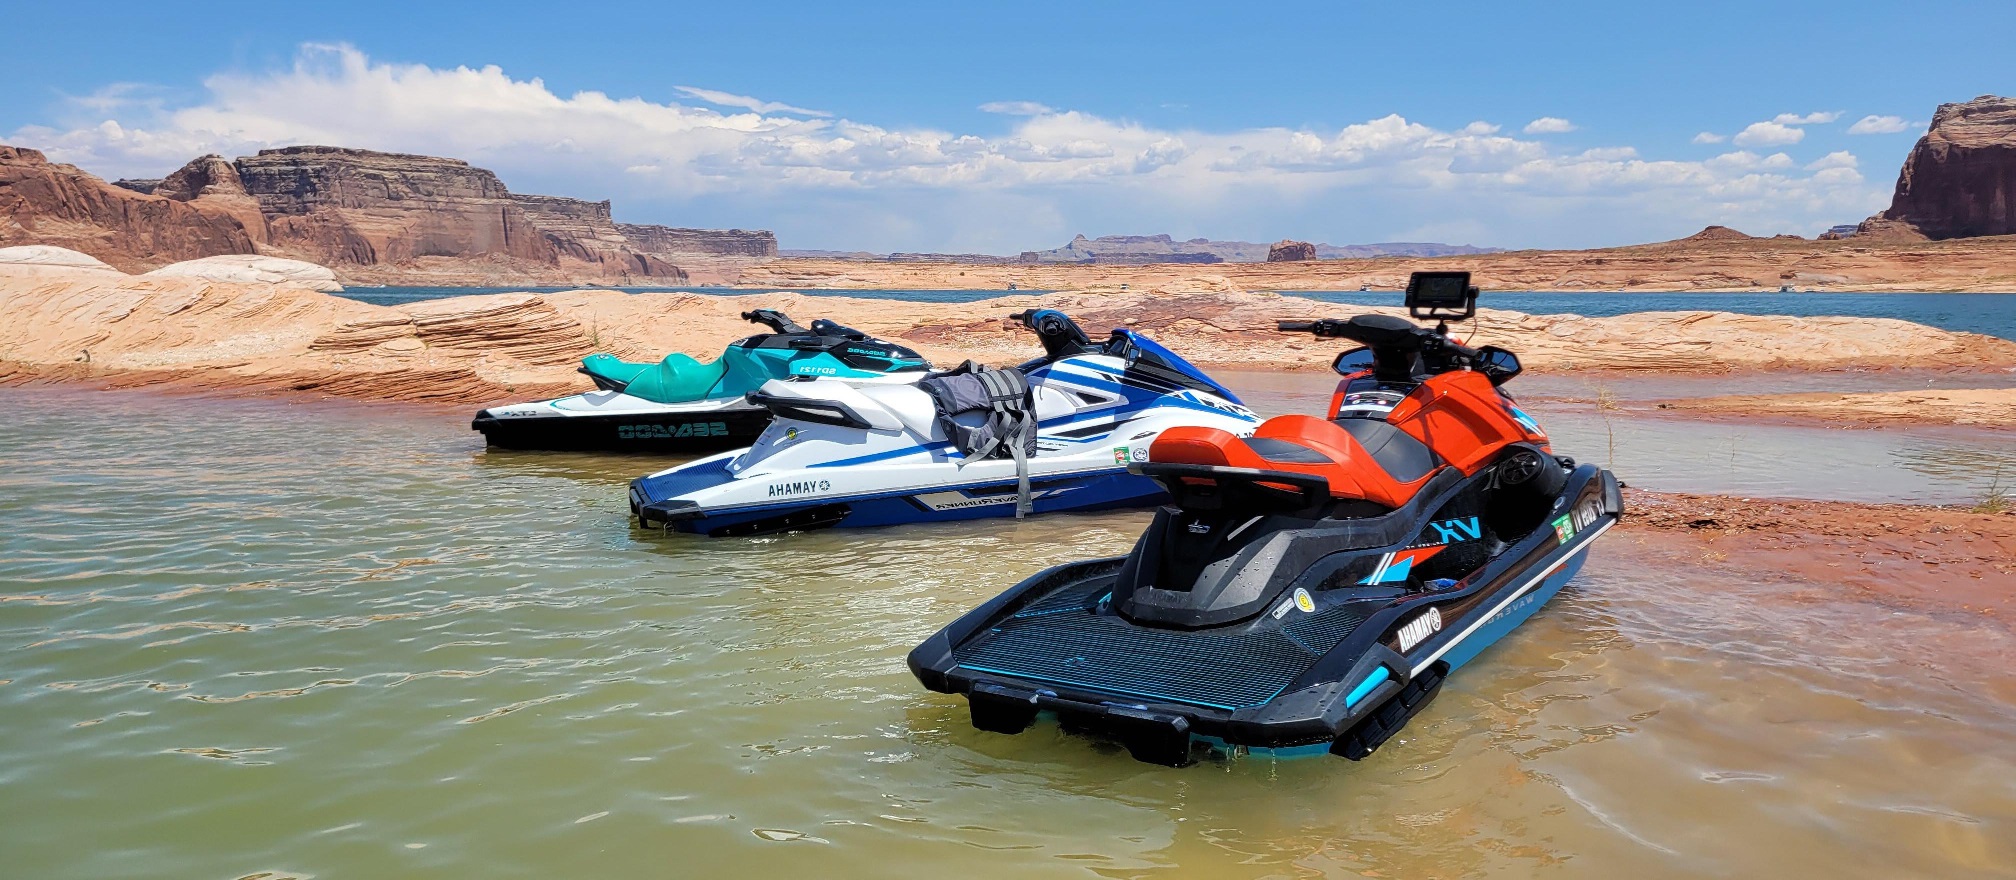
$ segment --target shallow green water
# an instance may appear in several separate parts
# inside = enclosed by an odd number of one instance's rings
[[[1626,536],[1604,544],[1578,582],[1518,633],[1465,670],[1405,735],[1369,760],[1243,758],[1181,770],[1141,766],[1116,749],[1040,728],[1017,738],[972,731],[961,701],[920,691],[901,657],[930,630],[1024,575],[1056,561],[1121,552],[1146,519],[1141,513],[713,542],[632,532],[624,518],[623,481],[651,465],[636,459],[484,454],[463,417],[355,407],[0,389],[0,848],[9,878],[804,876],[810,877],[1285,876],[1378,872],[1385,876],[2005,876],[2016,852],[2016,689],[2005,673],[2016,639],[1974,620],[1850,604],[1720,567],[1680,565]]]

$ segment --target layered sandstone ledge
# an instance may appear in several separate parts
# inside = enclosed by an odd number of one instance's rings
[[[1919,425],[1947,425],[1985,427],[2016,427],[2016,388],[1981,388],[1857,393],[1796,393],[1705,397],[1655,401],[1656,408],[1686,414],[1739,416],[1762,419],[1819,420],[1850,426]]]
[[[1243,292],[1216,276],[1179,280],[1155,289],[1011,296],[958,305],[775,293],[723,296],[676,293],[634,295],[613,291],[468,296],[390,307],[365,304],[287,282],[229,281],[178,275],[129,276],[112,269],[44,264],[0,265],[0,382],[74,378],[117,387],[165,383],[201,388],[302,391],[363,399],[483,403],[579,390],[578,359],[597,350],[652,361],[673,350],[710,359],[728,342],[757,330],[738,314],[759,307],[781,309],[803,323],[821,316],[911,344],[936,363],[948,366],[969,358],[1000,365],[1025,360],[1037,351],[1033,338],[1004,317],[1040,305],[1065,310],[1096,336],[1121,325],[1142,331],[1202,365],[1322,370],[1344,343],[1275,331],[1273,322],[1360,311],[1292,297]],[[1819,370],[1889,364],[1907,350],[1919,366],[1968,369],[2016,367],[2016,343],[1886,319],[1757,317],[1709,312],[1653,313],[1600,319],[1483,311],[1469,342],[1512,348],[1535,371],[1597,370],[1706,372],[1777,369]]]

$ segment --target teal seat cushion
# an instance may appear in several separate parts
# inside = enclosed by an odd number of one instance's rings
[[[689,356],[674,352],[655,364],[641,364],[622,361],[611,355],[599,353],[584,359],[582,367],[592,375],[605,377],[625,386],[624,393],[657,403],[679,403],[705,399],[714,395],[726,371],[725,362],[702,363]]]

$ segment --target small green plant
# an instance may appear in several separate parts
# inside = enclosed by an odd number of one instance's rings
[[[2016,504],[2016,499],[2012,499],[2010,491],[2003,483],[2002,467],[1998,465],[1989,484],[1976,498],[1976,502],[1970,510],[1975,513],[1990,514],[2001,514],[2009,512]]]
[[[1596,385],[1595,390],[1595,406],[1604,423],[1608,440],[1608,450],[1607,463],[1609,467],[1615,469],[1616,439],[1614,426],[1609,413],[1621,411],[1622,407],[1619,395],[1608,385]]]

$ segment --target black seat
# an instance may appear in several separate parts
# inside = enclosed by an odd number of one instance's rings
[[[1440,464],[1439,459],[1428,446],[1390,423],[1378,419],[1362,418],[1341,418],[1334,421],[1362,445],[1377,464],[1399,482],[1411,482],[1424,476]],[[1274,458],[1263,452],[1263,456]]]

